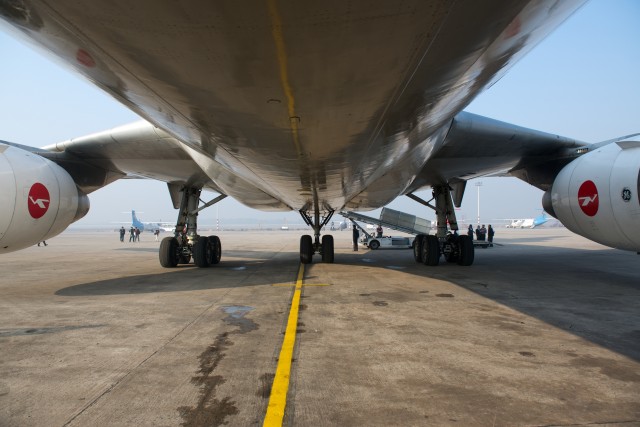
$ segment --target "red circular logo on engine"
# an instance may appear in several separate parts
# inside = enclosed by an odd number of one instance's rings
[[[49,207],[50,201],[50,197],[49,193],[47,189],[43,184],[39,183],[32,184],[32,186],[28,194],[28,210],[30,215],[35,219],[41,218],[47,211]]]
[[[592,181],[588,180],[583,182],[579,189],[578,193],[578,197],[579,205],[582,211],[588,216],[595,216],[598,210],[599,206],[598,193],[596,185]]]

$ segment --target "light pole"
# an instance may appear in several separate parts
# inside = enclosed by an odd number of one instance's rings
[[[481,182],[476,182],[475,185],[477,188],[477,224],[480,225],[480,187],[482,186],[482,182],[480,181]]]

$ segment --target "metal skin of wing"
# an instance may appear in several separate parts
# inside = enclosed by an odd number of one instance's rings
[[[343,208],[364,210],[376,208],[411,190],[456,177],[425,171],[425,165],[444,144],[455,116],[481,91],[500,78],[507,69],[581,5],[582,1],[445,0],[393,2],[385,1],[345,1],[313,2],[285,1],[245,2],[195,0],[175,2],[149,0],[84,3],[73,1],[14,0],[0,3],[0,16],[11,28],[40,45],[177,141],[170,150],[187,165],[194,164],[193,171],[182,177],[163,176],[156,161],[131,171],[124,161],[108,160],[116,170],[170,181],[210,179],[209,186],[257,209],[336,210]]]

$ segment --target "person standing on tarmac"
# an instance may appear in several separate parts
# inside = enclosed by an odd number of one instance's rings
[[[474,238],[474,233],[473,226],[470,224],[468,228],[468,233],[467,233],[469,237],[470,237],[473,242]]]
[[[129,243],[130,242],[135,241],[135,230],[132,225],[129,231],[130,233]]]
[[[358,247],[359,231],[357,227],[354,222],[353,227],[353,236],[352,234],[353,242],[353,251],[358,251]]]
[[[493,238],[495,233],[494,230],[490,224],[489,223],[487,233],[489,245],[491,247],[493,247]]]
[[[122,225],[120,231],[119,229],[120,241],[123,242],[124,242],[124,237],[126,233],[126,231],[124,227]]]

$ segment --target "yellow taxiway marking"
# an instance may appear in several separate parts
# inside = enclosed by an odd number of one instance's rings
[[[290,377],[291,365],[295,343],[300,299],[304,274],[304,264],[300,264],[299,270],[296,282],[287,324],[278,362],[276,373],[272,386],[268,405],[263,426],[267,427],[282,426]]]
[[[291,284],[282,283],[278,284],[274,284],[271,286],[278,287],[293,287],[297,285],[295,284]],[[331,284],[304,284],[303,286],[307,287],[312,286],[331,286]]]

